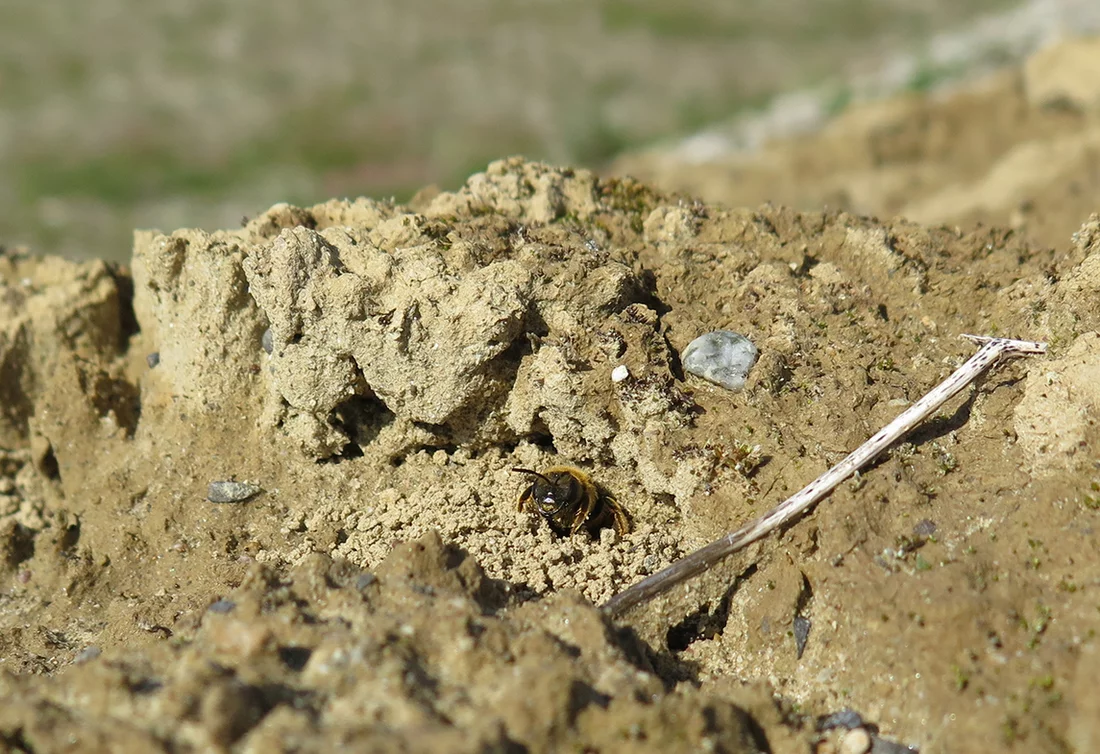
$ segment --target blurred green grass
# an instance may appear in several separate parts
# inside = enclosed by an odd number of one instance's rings
[[[451,189],[491,159],[517,153],[555,162],[597,167],[619,153],[760,106],[778,93],[844,75],[982,12],[1013,5],[1002,0],[743,0],[637,0],[471,0],[467,3],[325,0],[307,4],[277,0],[241,0],[233,4],[202,0],[150,5],[133,0],[61,1],[51,4],[4,4],[0,26],[0,245],[26,244],[38,252],[126,259],[132,227],[225,227],[278,201],[311,203],[335,196],[407,196],[429,182]]]

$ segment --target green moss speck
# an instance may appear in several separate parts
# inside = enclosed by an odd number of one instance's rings
[[[952,671],[954,679],[954,684],[956,691],[961,692],[965,690],[968,686],[970,681],[970,673],[957,665],[952,665]]]

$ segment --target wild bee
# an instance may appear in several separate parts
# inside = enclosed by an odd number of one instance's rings
[[[538,513],[558,536],[572,535],[584,527],[594,537],[600,528],[612,526],[620,536],[630,531],[630,521],[625,511],[612,495],[594,482],[586,472],[571,466],[552,466],[542,473],[530,469],[512,468],[513,471],[534,477],[534,481],[522,492],[518,500],[519,510]]]

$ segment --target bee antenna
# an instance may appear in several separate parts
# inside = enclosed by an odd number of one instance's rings
[[[551,482],[545,475],[536,471],[530,469],[520,468],[515,468],[515,467],[510,470],[518,473],[522,473],[537,477],[549,483]]]

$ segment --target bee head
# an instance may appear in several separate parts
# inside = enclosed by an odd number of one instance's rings
[[[514,472],[526,474],[535,478],[529,489],[529,495],[544,518],[552,518],[558,515],[570,503],[570,484],[555,480],[534,470],[519,468],[512,468]]]

